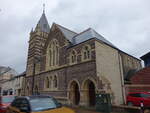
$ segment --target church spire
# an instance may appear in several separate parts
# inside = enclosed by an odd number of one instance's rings
[[[37,23],[36,29],[40,29],[40,31],[44,32],[49,33],[50,29],[47,19],[45,13],[45,4],[43,4],[43,13],[39,21],[38,20],[38,25]]]
[[[45,2],[43,5],[43,13],[45,13]]]

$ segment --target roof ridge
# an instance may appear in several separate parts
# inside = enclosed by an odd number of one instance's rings
[[[95,30],[91,28],[93,31],[94,32],[98,35],[102,37],[106,40],[106,38],[105,38]]]
[[[106,38],[93,29],[92,29],[95,33],[104,39],[104,40],[109,42],[109,43],[115,47],[117,47],[115,45]],[[105,41],[104,43],[106,43]]]
[[[82,34],[91,29],[90,27],[85,30],[81,32],[73,37],[74,38]]]
[[[67,30],[76,34],[79,34],[65,27],[55,23],[54,24]]]

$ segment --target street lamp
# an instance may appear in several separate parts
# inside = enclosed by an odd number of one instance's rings
[[[35,80],[35,69],[36,63],[40,62],[41,60],[41,58],[39,57],[34,57],[33,65],[33,69],[32,82],[32,95],[36,94],[35,93],[34,90],[34,86],[35,82],[34,84]]]

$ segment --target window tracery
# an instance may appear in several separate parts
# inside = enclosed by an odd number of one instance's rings
[[[91,50],[90,46],[87,45],[83,47],[82,54],[82,60],[87,60],[91,59]]]
[[[72,50],[71,54],[70,55],[70,63],[76,63],[77,61],[77,55],[75,50]]]
[[[57,66],[59,63],[59,48],[58,41],[54,39],[54,41],[53,39],[49,45],[47,52],[47,62],[49,67]]]

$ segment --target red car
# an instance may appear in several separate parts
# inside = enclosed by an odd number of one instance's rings
[[[134,106],[141,106],[142,104],[140,103],[143,103],[143,107],[150,107],[150,93],[148,92],[131,92],[133,93],[129,93],[127,97],[127,105]]]
[[[0,113],[5,113],[6,111],[6,109],[11,103],[15,98],[15,96],[0,96]]]

